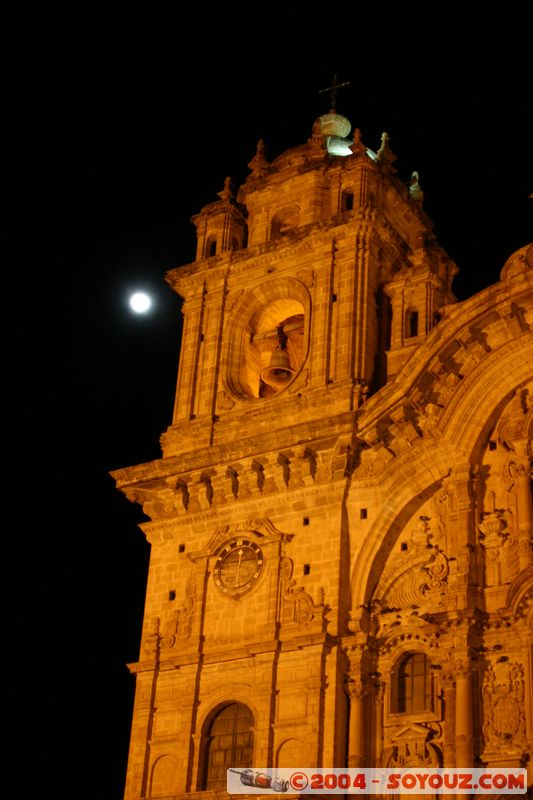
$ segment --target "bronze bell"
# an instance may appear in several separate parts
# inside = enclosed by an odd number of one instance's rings
[[[282,349],[278,346],[272,353],[270,363],[268,367],[262,371],[261,378],[266,384],[276,389],[281,389],[291,380],[296,373],[290,366],[289,356],[286,349]]]

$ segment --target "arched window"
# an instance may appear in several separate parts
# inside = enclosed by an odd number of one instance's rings
[[[431,709],[431,691],[429,666],[426,655],[422,653],[415,653],[409,655],[402,660],[397,671],[397,713],[414,713]]]
[[[210,235],[206,241],[205,252],[206,257],[208,258],[216,255],[217,245],[216,235]]]
[[[295,206],[288,206],[278,211],[272,219],[271,226],[271,240],[276,240],[286,236],[298,227],[299,219],[299,209]]]
[[[242,768],[248,768],[253,766],[253,751],[254,747],[253,730],[254,719],[250,709],[242,703],[232,703],[219,711],[209,724],[205,740],[205,763],[203,785],[203,789],[212,790],[225,790],[227,785],[227,769],[231,767]]]
[[[341,211],[349,211],[353,210],[354,204],[354,195],[353,190],[349,189],[345,189],[342,193],[341,202]]]
[[[406,338],[410,338],[418,336],[419,330],[418,332],[419,318],[418,311],[414,309],[409,309],[406,314],[405,325],[405,334]]]

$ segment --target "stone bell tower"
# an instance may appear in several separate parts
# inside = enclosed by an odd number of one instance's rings
[[[228,178],[217,202],[207,205],[193,219],[198,237],[196,261],[169,271],[166,280],[183,299],[184,328],[173,422],[162,437],[162,459],[114,472],[118,487],[142,506],[151,521],[141,525],[152,548],[139,662],[131,665],[137,685],[125,800],[175,796],[224,789],[227,767],[336,766],[377,763],[383,748],[383,723],[370,722],[365,743],[360,722],[368,692],[354,672],[362,663],[366,681],[375,682],[367,630],[353,606],[354,558],[368,536],[381,500],[378,472],[366,467],[360,448],[395,454],[386,433],[392,424],[401,430],[397,443],[422,430],[397,401],[396,377],[416,347],[424,347],[443,310],[455,301],[450,287],[456,268],[435,241],[417,182],[413,191],[397,179],[387,134],[375,153],[364,144],[358,130],[350,137],[350,122],[333,110],[316,121],[309,139],[269,162],[260,141],[246,182],[235,192]],[[389,398],[390,414],[370,420],[364,441],[357,437],[358,421],[373,395]],[[426,753],[427,728],[403,726],[403,737],[415,737]],[[353,474],[363,469],[362,491],[352,493]],[[425,528],[414,537],[423,558]]]

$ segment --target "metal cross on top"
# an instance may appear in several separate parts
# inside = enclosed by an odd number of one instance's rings
[[[330,92],[330,102],[331,110],[336,111],[337,91],[339,88],[344,87],[350,85],[350,81],[338,83],[336,74],[333,77],[332,85],[319,91],[321,93]]]

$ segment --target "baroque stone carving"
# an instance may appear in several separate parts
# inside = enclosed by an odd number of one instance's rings
[[[280,577],[282,584],[282,621],[285,623],[291,623],[304,626],[311,624],[318,614],[322,615],[324,610],[323,606],[316,605],[310,595],[301,587],[297,586],[296,581],[292,576],[294,567],[292,559],[285,557],[281,560],[280,571]]]
[[[196,596],[197,584],[194,577],[188,580],[185,590],[185,602],[182,608],[173,613],[162,634],[161,643],[162,648],[171,648],[175,646],[176,642],[180,639],[188,638],[190,636],[192,619]]]
[[[516,452],[516,446],[517,440],[527,438],[529,426],[531,422],[532,409],[530,395],[531,387],[525,387],[516,391],[515,396],[507,408],[497,427],[497,437],[500,443],[504,445],[506,449],[512,452]]]
[[[438,425],[440,415],[442,408],[435,403],[427,403],[424,408],[418,419],[418,427],[426,434],[434,432]]]
[[[373,479],[377,478],[393,458],[393,454],[382,445],[377,447],[361,450],[359,458],[359,463],[355,471],[354,476],[358,479]]]
[[[450,569],[448,558],[440,548],[431,544],[432,534],[428,517],[423,516],[411,533],[410,541],[406,552],[397,553],[390,561],[386,568],[378,589],[381,593],[382,603],[390,609],[404,609],[413,606],[439,606],[444,604],[447,592]]]
[[[206,549],[195,553],[189,554],[189,557],[193,560],[200,556],[217,554],[232,535],[237,535],[241,533],[255,533],[259,538],[263,537],[265,541],[276,541],[289,542],[293,538],[292,534],[284,533],[277,529],[269,519],[265,517],[256,517],[241,522],[223,525],[218,528],[208,543]]]
[[[442,487],[436,492],[432,500],[432,508],[436,516],[436,524],[434,527],[434,542],[439,543],[446,538],[446,531],[452,514],[456,513],[457,509],[457,496],[450,479],[445,478],[442,483]]]
[[[391,733],[391,740],[392,750],[389,756],[387,766],[392,767],[437,767],[442,765],[442,756],[439,746],[433,741],[440,732],[440,725],[423,725],[415,723],[403,727]]]
[[[350,700],[362,700],[369,694],[361,678],[357,676],[346,675],[344,679],[344,689]]]
[[[482,692],[484,711],[484,722],[482,730],[485,741],[485,749],[489,751],[508,752],[522,751],[526,744],[525,737],[525,719],[524,702],[525,696],[524,669],[523,665],[517,662],[499,661],[488,666],[483,678]]]
[[[509,533],[504,516],[502,511],[495,510],[483,515],[483,520],[478,526],[480,533],[481,544],[484,552],[485,560],[485,586],[491,586],[499,585],[504,581],[502,557],[503,552],[506,547]],[[505,558],[505,562],[507,566],[508,558]],[[514,542],[516,550],[516,543]]]
[[[442,552],[438,551],[430,560],[427,565],[422,565],[421,570],[427,574],[427,581],[421,587],[421,591],[423,595],[435,596],[439,597],[446,593],[446,588],[449,572],[448,559]]]

